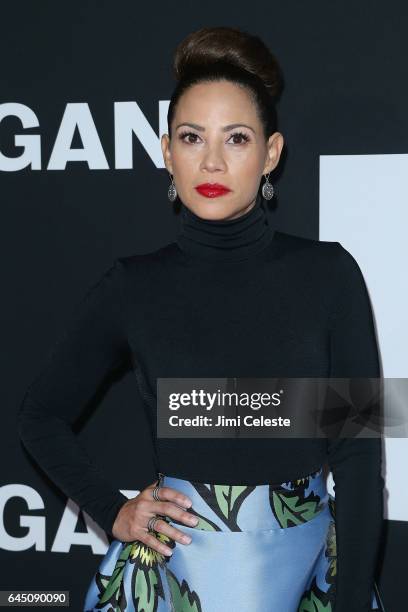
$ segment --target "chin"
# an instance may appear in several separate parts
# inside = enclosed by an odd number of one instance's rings
[[[220,201],[227,196],[223,196],[219,198],[205,198],[205,200],[198,203],[195,202],[194,205],[189,207],[192,212],[203,219],[210,220],[223,220],[239,214],[239,211],[226,202]]]

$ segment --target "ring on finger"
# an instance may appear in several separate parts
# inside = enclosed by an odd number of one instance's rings
[[[157,501],[161,501],[160,496],[159,498],[158,492],[160,488],[160,486],[155,486],[152,491],[152,495],[155,500]]]
[[[155,530],[155,525],[158,520],[160,520],[161,517],[155,515],[151,517],[150,517],[147,524],[147,528],[149,532],[154,532]]]

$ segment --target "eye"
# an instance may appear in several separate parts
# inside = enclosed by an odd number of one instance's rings
[[[181,140],[187,143],[188,144],[195,144],[196,141],[194,139],[192,143],[190,140],[184,140],[186,136],[189,136],[198,137],[198,135],[190,131],[184,131],[179,134],[180,141]]]
[[[184,131],[179,134],[179,139],[183,141],[187,144],[196,144],[199,137],[196,133],[189,131]],[[233,142],[233,144],[237,145],[245,143],[250,141],[250,137],[243,132],[235,132],[229,137],[234,139],[238,138],[242,142]]]
[[[242,132],[233,132],[235,133],[231,134],[230,138],[239,138],[243,140],[244,142],[248,142],[250,139],[248,135]],[[232,144],[241,144],[241,142],[235,142]]]

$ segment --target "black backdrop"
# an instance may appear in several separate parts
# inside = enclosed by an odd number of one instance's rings
[[[405,3],[367,1],[330,3],[320,0],[313,2],[214,2],[148,3],[101,1],[37,1],[2,4],[0,124],[2,341],[2,378],[1,483],[4,522],[0,522],[1,589],[69,589],[72,609],[80,610],[84,592],[101,557],[92,549],[86,536],[72,536],[65,512],[67,500],[26,455],[16,432],[16,413],[25,389],[42,364],[49,349],[69,319],[77,300],[115,257],[154,249],[175,238],[179,220],[167,198],[168,179],[159,148],[159,101],[168,101],[174,84],[171,69],[172,54],[177,43],[192,30],[211,25],[235,26],[260,35],[277,55],[285,76],[285,89],[279,105],[279,129],[286,139],[286,151],[278,171],[272,176],[277,195],[271,212],[279,229],[307,237],[319,238],[319,154],[384,154],[407,153],[408,84],[406,74],[408,8]],[[78,431],[80,441],[121,490],[137,491],[155,478],[146,427],[134,376],[128,375],[106,391],[92,414],[85,416]],[[405,610],[405,568],[408,528],[405,522],[385,521],[380,580],[387,612]],[[130,149],[130,166],[123,168],[119,125],[135,102],[154,133],[147,137],[151,150],[135,134]],[[65,146],[72,149],[87,148],[89,161],[63,161]],[[87,531],[80,512],[76,534]],[[70,139],[70,119],[81,123]],[[24,153],[29,159],[21,164],[18,160]],[[393,236],[384,236],[383,249]],[[347,176],[343,195],[347,199]]]

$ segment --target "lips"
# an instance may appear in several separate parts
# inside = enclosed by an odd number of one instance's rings
[[[231,191],[229,188],[221,184],[215,183],[210,184],[209,182],[204,184],[200,184],[194,188],[203,196],[212,198],[224,195]]]

